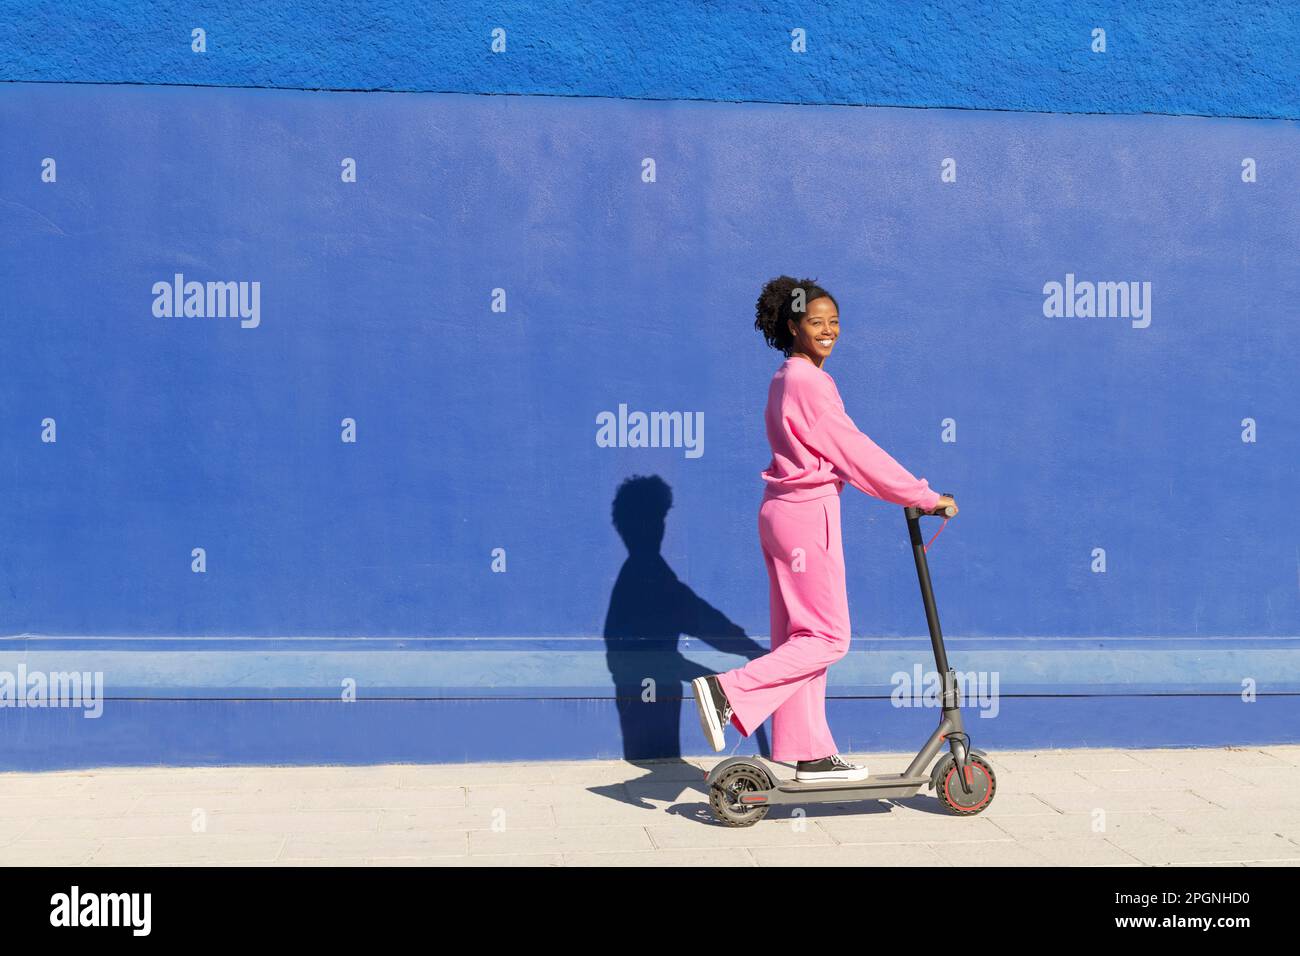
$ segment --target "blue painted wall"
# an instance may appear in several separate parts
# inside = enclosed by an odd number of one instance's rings
[[[1300,211],[1293,121],[614,100],[55,84],[0,86],[0,484],[0,670],[100,670],[109,699],[96,722],[55,710],[0,709],[4,766],[263,760],[471,759],[700,752],[693,715],[677,701],[679,682],[759,653],[767,643],[767,596],[756,531],[765,386],[779,359],[751,327],[761,283],[780,272],[818,276],[839,297],[844,335],[829,366],[859,427],[964,507],[930,553],[954,666],[1002,676],[1001,694],[1036,703],[981,722],[1003,746],[1293,741],[1295,720],[1265,720],[1237,698],[1247,678],[1265,695],[1300,692],[1300,520],[1285,507],[1299,454],[1293,367]],[[248,37],[238,56],[171,55],[158,39],[166,24],[124,9],[107,23],[136,39],[71,58],[61,29],[39,57],[25,47],[41,18],[9,18],[6,79],[373,87],[365,65],[317,43],[322,74],[309,81],[284,66],[292,36],[329,36],[328,15],[259,23],[235,6]],[[908,746],[924,732],[862,729],[889,694],[889,676],[929,653],[900,509],[847,490],[844,513],[856,650],[831,675],[845,745]],[[817,95],[781,74],[692,76],[669,68],[679,48],[653,43],[614,89],[586,56],[552,88],[526,65],[466,52],[433,82],[393,46],[414,87],[839,102],[844,71],[821,68]],[[1285,86],[1215,80],[1210,57],[1176,59],[1196,82],[1098,85],[1093,110],[1289,114]],[[703,415],[703,449],[598,447],[596,416],[621,406]],[[1151,282],[1151,319],[1044,317],[1044,283],[1077,280]],[[260,320],[155,316],[154,283],[258,281]],[[1029,70],[997,92],[1004,109],[1072,109],[1084,86],[1051,86]],[[930,82],[895,62],[890,73],[910,105],[994,106]],[[663,486],[672,493],[661,550],[631,560],[616,527],[658,518]],[[361,701],[336,735],[309,730],[351,680]],[[1214,732],[1172,716],[1179,704],[1145,693],[1219,702]],[[1101,701],[1086,722],[1050,724],[1044,716],[1063,693]],[[590,729],[575,737],[549,722],[565,697],[587,702]],[[765,19],[737,6],[729,56]],[[241,722],[256,711],[280,729],[252,747]],[[638,708],[642,677],[656,678],[663,701]],[[953,58],[974,58],[971,46],[926,35]],[[488,85],[479,73],[490,62],[519,71]],[[1038,35],[1005,14],[1022,52]],[[1279,24],[1250,49],[1268,61]],[[635,87],[636,76],[672,78],[673,88]],[[553,25],[556,14],[523,10],[519,21]],[[340,181],[343,158],[357,161],[357,183]],[[356,419],[357,442],[340,441],[342,419]],[[190,570],[194,547],[207,549],[206,573]],[[44,158],[57,160],[57,182],[41,181]],[[44,418],[56,420],[58,442],[41,441]],[[519,715],[542,730],[519,743]],[[184,76],[199,61],[224,72]]]
[[[1300,11],[1288,0],[1145,0],[1141,3],[1050,0],[908,2],[880,0],[775,5],[757,0],[666,0],[637,4],[604,0],[579,3],[385,0],[264,3],[240,0],[218,4],[93,0],[61,5],[5,0],[0,5],[0,77],[16,80],[531,94],[1108,113],[1155,113],[1297,118],[1300,91],[1294,53],[1300,43]],[[206,33],[206,53],[191,52],[191,32],[198,27]],[[794,29],[805,30],[806,53],[791,50]],[[1106,53],[1092,52],[1095,29],[1105,30]],[[495,29],[505,30],[505,51],[491,52]]]

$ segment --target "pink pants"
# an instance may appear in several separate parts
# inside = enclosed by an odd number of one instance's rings
[[[838,752],[825,715],[826,668],[846,654],[851,639],[841,532],[839,495],[832,495],[802,502],[765,497],[759,511],[759,535],[770,583],[771,652],[717,677],[733,709],[733,722],[746,737],[772,715],[772,759],[783,761],[819,759]]]

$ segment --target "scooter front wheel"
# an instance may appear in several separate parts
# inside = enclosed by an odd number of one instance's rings
[[[745,827],[753,825],[766,817],[770,809],[768,804],[748,804],[742,801],[745,794],[773,789],[773,785],[769,776],[762,768],[747,764],[740,764],[727,769],[710,788],[710,805],[715,818],[728,827]]]
[[[958,771],[954,757],[947,753],[937,768],[937,793],[941,801],[950,812],[962,816],[969,816],[979,813],[987,807],[993,798],[996,790],[996,780],[994,772],[987,762],[977,755],[968,754],[965,761],[967,780],[972,792],[966,793],[958,776]]]

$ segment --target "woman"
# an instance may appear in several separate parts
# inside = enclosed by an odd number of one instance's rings
[[[702,728],[716,751],[723,749],[725,727],[732,722],[746,737],[772,715],[772,759],[796,764],[797,781],[866,779],[869,769],[846,762],[839,756],[825,716],[826,668],[846,654],[851,639],[840,523],[839,495],[846,481],[867,494],[895,504],[933,511],[940,507],[956,507],[954,501],[931,490],[925,478],[918,479],[858,429],[846,412],[833,379],[823,368],[840,334],[837,305],[831,294],[812,281],[782,276],[767,283],[757,303],[755,326],[770,345],[787,355],[769,386],[765,420],[773,457],[762,476],[767,483],[759,513],[759,534],[770,585],[771,652],[738,669],[694,679],[693,688]]]

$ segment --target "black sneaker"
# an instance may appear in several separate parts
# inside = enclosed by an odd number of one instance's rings
[[[693,679],[692,685],[703,733],[716,752],[722,750],[725,745],[725,730],[731,719],[733,711],[719,682],[716,675],[706,675]]]
[[[801,782],[832,781],[850,780],[851,781],[867,779],[869,774],[866,765],[859,766],[845,761],[837,753],[821,759],[797,762],[796,781]]]

